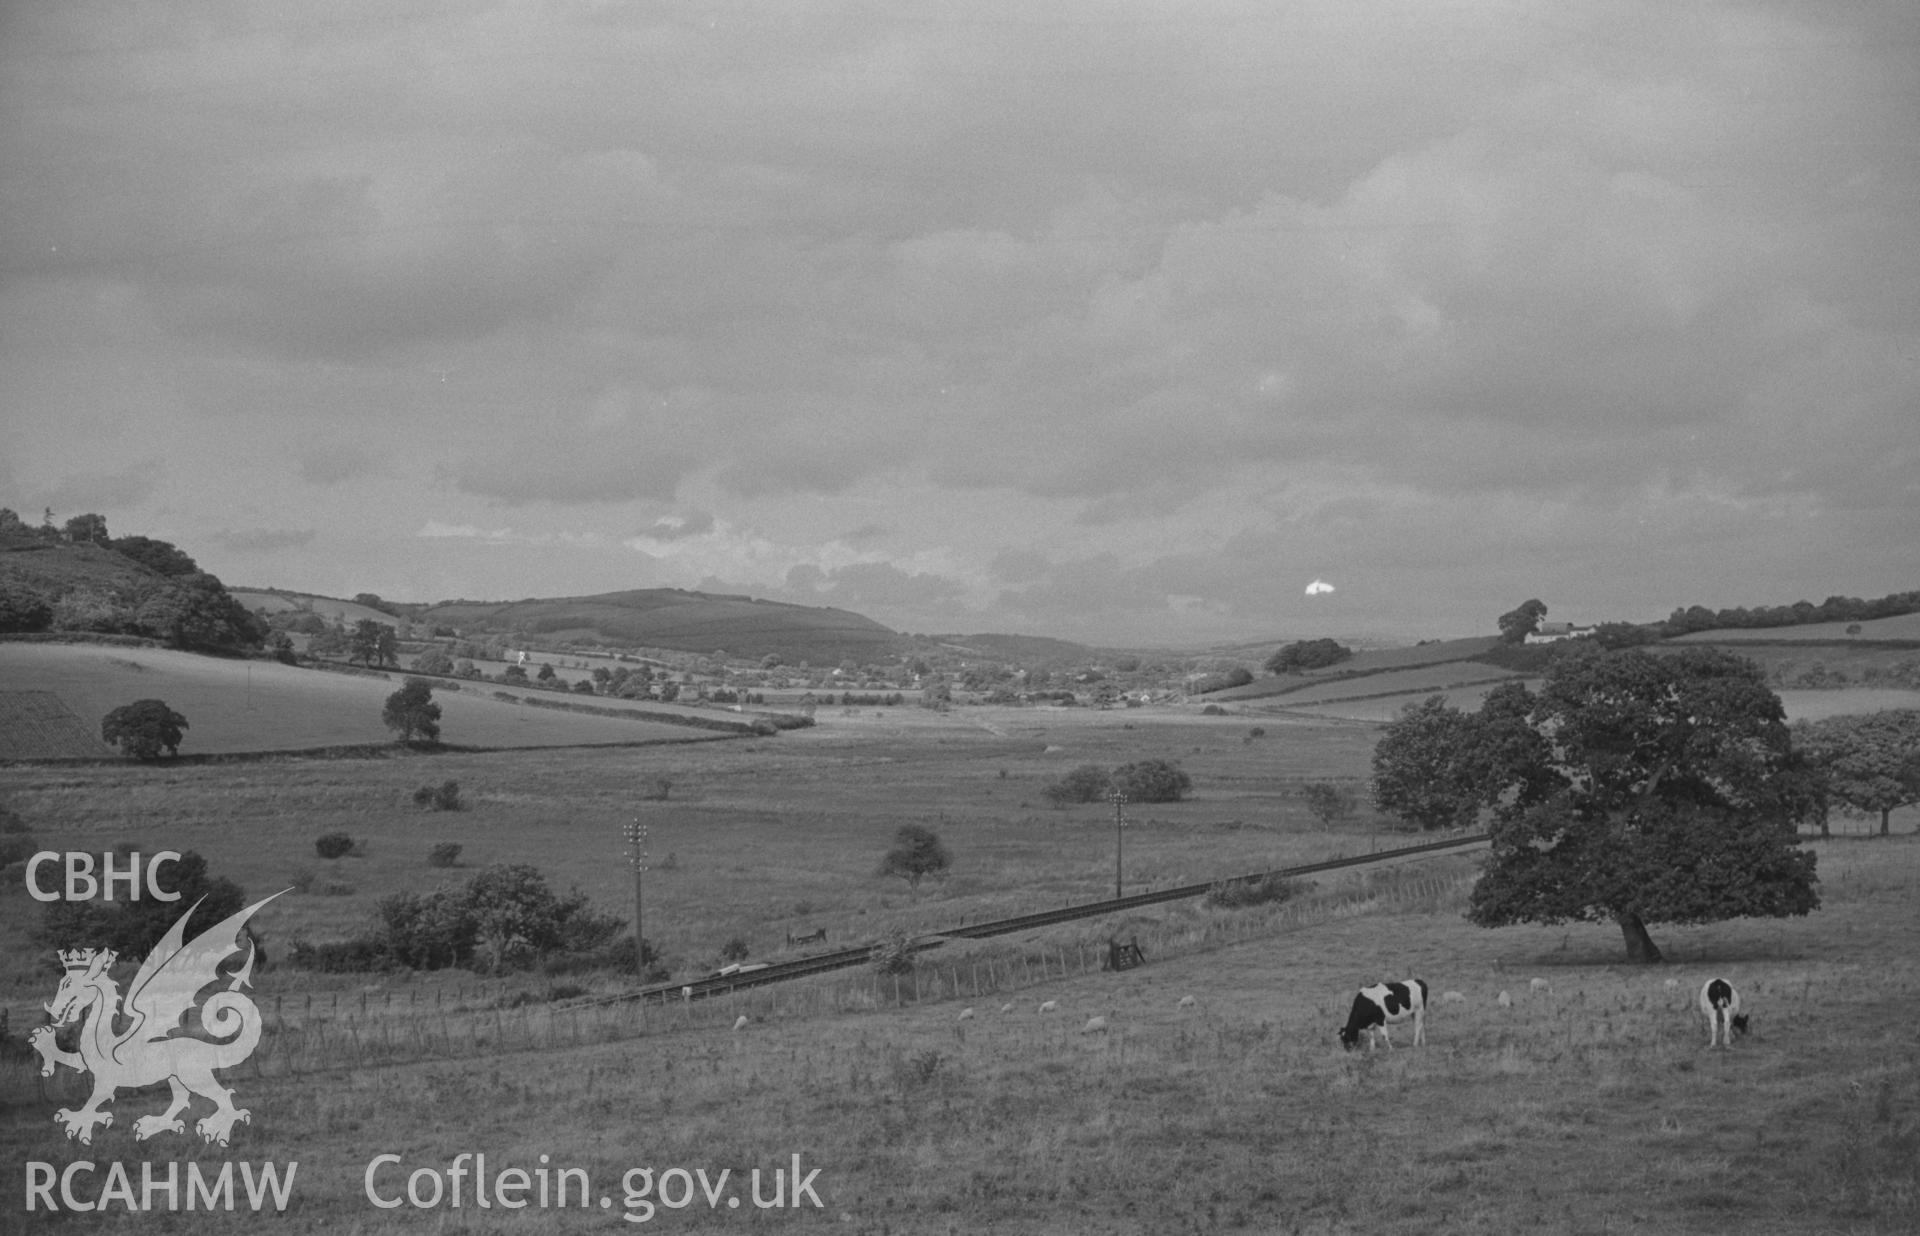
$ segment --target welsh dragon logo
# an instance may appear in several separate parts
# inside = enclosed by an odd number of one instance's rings
[[[218,966],[241,949],[240,936],[246,921],[278,893],[239,911],[183,944],[185,926],[199,901],[180,917],[145,959],[123,999],[109,972],[118,955],[110,950],[62,950],[57,954],[66,972],[48,1009],[52,1024],[35,1028],[28,1040],[42,1060],[41,1075],[51,1077],[57,1064],[93,1075],[93,1094],[80,1110],[62,1109],[54,1115],[69,1137],[90,1146],[96,1129],[113,1124],[113,1113],[101,1109],[121,1088],[146,1086],[165,1079],[171,1087],[171,1102],[164,1114],[140,1116],[133,1125],[137,1141],[165,1132],[185,1133],[181,1116],[195,1093],[214,1102],[215,1111],[194,1125],[206,1142],[227,1146],[233,1125],[251,1119],[249,1110],[233,1106],[232,1091],[215,1079],[214,1070],[233,1067],[250,1056],[261,1036],[262,1016],[256,1004],[238,989],[249,985],[256,953],[249,940],[245,964],[227,980],[227,987],[198,1001],[201,991],[223,980]],[[60,1049],[55,1040],[56,1030],[83,1020],[76,1053]],[[185,1022],[197,1008],[199,1028],[212,1038],[193,1037]]]

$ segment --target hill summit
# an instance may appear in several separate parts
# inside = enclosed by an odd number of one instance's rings
[[[663,588],[622,591],[588,596],[526,599],[506,602],[446,601],[424,607],[415,617],[422,624],[456,627],[464,634],[520,635],[544,643],[592,643],[663,648],[708,654],[721,650],[734,657],[780,656],[785,660],[824,664],[847,660],[862,662],[899,655],[908,645],[907,638],[868,618],[842,609],[810,607],[738,596]]]

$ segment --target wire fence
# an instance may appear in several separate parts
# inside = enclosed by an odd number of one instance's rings
[[[228,1084],[445,1060],[466,1060],[576,1048],[678,1032],[728,1032],[746,1017],[746,1025],[934,1003],[1009,1003],[1026,989],[1101,972],[1108,958],[1107,931],[1076,938],[982,944],[978,953],[937,960],[924,956],[904,974],[884,974],[865,968],[690,1001],[541,1001],[487,982],[425,992],[418,989],[282,995],[261,1001],[262,1036],[248,1059],[222,1073]],[[1400,867],[1364,873],[1330,890],[1316,890],[1286,901],[1230,910],[1207,907],[1165,919],[1125,922],[1122,933],[1138,944],[1150,963],[1372,913],[1425,912],[1461,903],[1475,875],[1466,869],[1436,872]],[[50,1078],[39,1076],[37,1057],[0,1060],[0,1096],[75,1104],[90,1090],[86,1078],[62,1067]]]

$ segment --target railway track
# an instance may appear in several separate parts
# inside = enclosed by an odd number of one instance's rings
[[[1482,833],[1458,838],[1148,892],[957,927],[920,936],[910,944],[915,953],[938,948],[948,940],[989,938],[1201,896],[1218,884],[1250,884],[1277,877],[1290,878],[1457,850],[1486,843],[1490,835]],[[862,945],[764,966],[758,969],[708,977],[685,984],[668,984],[604,999],[658,1001],[702,999],[868,963],[873,944]]]

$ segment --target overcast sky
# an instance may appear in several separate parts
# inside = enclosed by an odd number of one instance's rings
[[[1920,588],[1920,4],[1296,0],[461,3],[451,2],[0,3],[0,504],[175,541],[228,583],[407,599],[502,599],[672,585],[850,608],[903,631],[1014,631],[1112,643],[1492,632],[1496,615],[1536,596],[1555,620],[1654,619],[1678,606],[1777,603]]]

